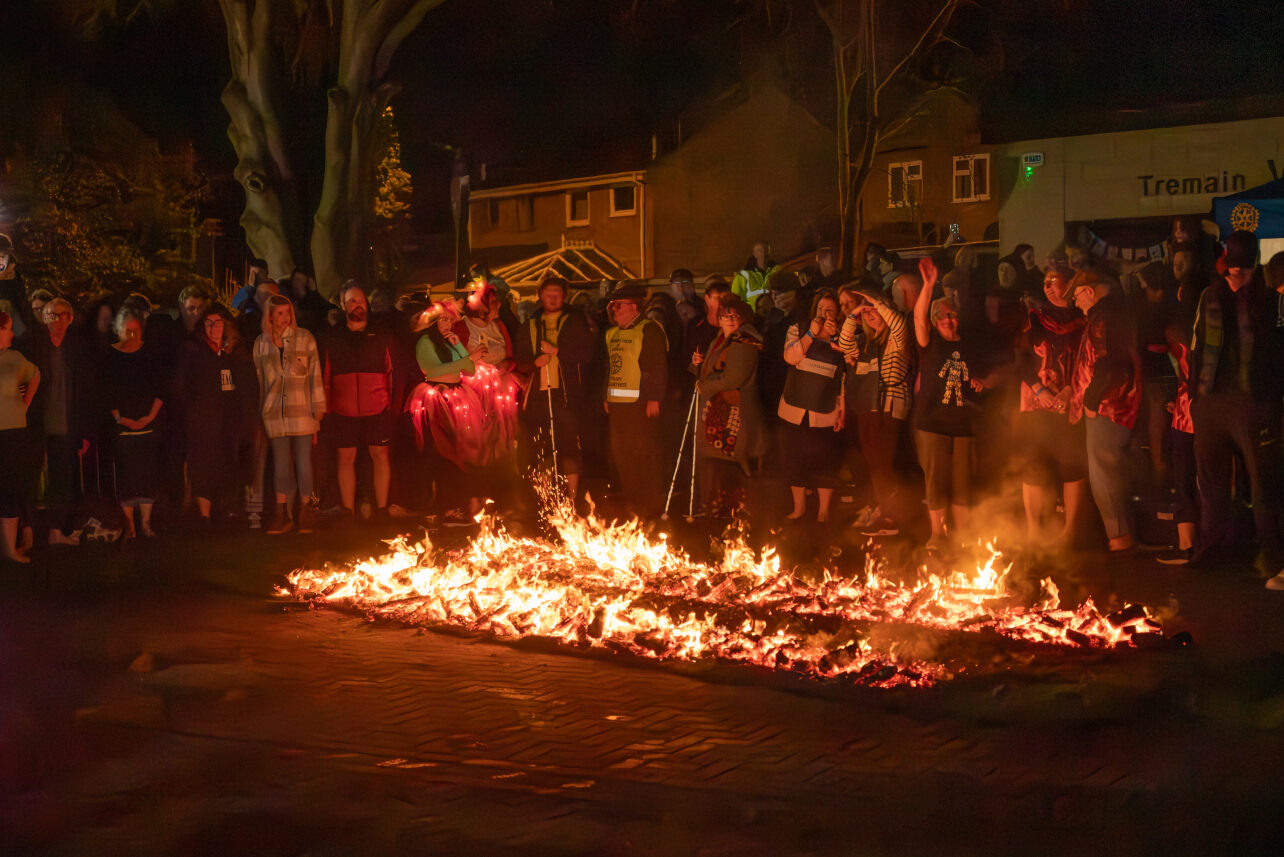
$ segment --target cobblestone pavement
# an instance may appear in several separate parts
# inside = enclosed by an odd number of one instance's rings
[[[15,585],[0,607],[0,852],[79,855],[386,854],[1072,854],[1275,853],[1284,834],[1280,770],[1284,755],[1283,601],[1243,573],[1219,579],[1138,568],[1110,580],[1142,595],[1185,599],[1168,624],[1193,629],[1202,645],[1181,651],[1129,652],[1022,665],[1019,659],[935,688],[892,692],[807,683],[737,667],[668,665],[384,625],[339,612],[302,610],[271,596],[271,584],[291,567],[351,548],[351,537],[333,536],[305,549],[287,539],[225,540],[138,550],[128,556],[63,554]],[[1099,562],[1067,581],[1103,596]]]

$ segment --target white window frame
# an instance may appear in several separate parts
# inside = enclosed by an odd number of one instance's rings
[[[892,163],[888,165],[888,208],[910,207],[915,204],[922,204],[923,173],[921,160]],[[893,197],[893,175],[898,170],[902,172],[902,190],[908,192],[914,182],[917,182],[918,192],[918,200],[907,198],[913,195],[907,193],[899,199]],[[911,172],[917,174],[911,176]]]
[[[634,184],[627,184],[623,185],[613,185],[608,189],[609,203],[610,208],[609,213],[609,217],[619,217],[635,215],[637,211],[638,187]],[[633,192],[633,207],[626,209],[616,209],[615,190],[626,187],[631,188]]]
[[[986,153],[977,154],[953,156],[952,161],[951,191],[952,201],[956,203],[985,201],[990,199],[990,188],[992,177],[990,154]],[[985,175],[986,183],[983,193],[977,193],[975,177],[975,166],[976,161],[984,161],[986,165]],[[970,196],[959,196],[957,184],[960,176],[969,176],[972,192]]]
[[[577,190],[567,191],[565,195],[566,203],[566,222],[567,226],[586,226],[590,224],[591,220],[591,192],[587,189],[582,190]],[[583,193],[586,200],[586,215],[584,219],[580,220],[573,219],[573,198],[578,193]]]

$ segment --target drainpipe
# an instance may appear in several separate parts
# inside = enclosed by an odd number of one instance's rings
[[[643,280],[647,277],[645,252],[646,242],[646,210],[645,206],[646,194],[646,183],[640,179],[637,183],[638,195],[639,241],[639,275]]]

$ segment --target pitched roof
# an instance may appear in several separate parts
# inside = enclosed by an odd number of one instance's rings
[[[562,277],[570,283],[636,279],[636,275],[621,262],[595,245],[591,240],[578,241],[563,239],[562,247],[505,266],[494,271],[496,275],[502,278],[511,286],[535,286],[549,277]]]

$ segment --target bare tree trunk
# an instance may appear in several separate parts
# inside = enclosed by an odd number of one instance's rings
[[[444,0],[345,0],[342,10],[338,75],[336,83],[327,93],[328,109],[325,145],[326,159],[321,196],[313,221],[311,248],[318,288],[325,296],[333,296],[348,278],[357,277],[368,284],[372,270],[374,174],[378,158],[373,146],[380,116],[396,91],[394,86],[384,82],[392,56],[406,36],[416,28],[426,13]]]
[[[934,44],[938,43],[961,0],[943,0],[912,42],[902,46],[888,41],[878,32],[880,19],[887,11],[877,8],[877,0],[813,0],[814,9],[830,33],[837,99],[836,118],[840,231],[838,266],[849,276],[864,263],[858,258],[863,226],[862,196],[880,143],[905,126],[921,98],[921,91],[913,98],[889,105],[882,97],[884,88],[895,81]]]
[[[232,76],[221,96],[230,119],[228,134],[238,159],[233,175],[245,190],[246,202],[240,221],[252,252],[267,261],[271,277],[286,277],[294,267],[297,253],[303,249],[303,232],[298,193],[280,122],[279,86],[282,78],[271,37],[275,0],[219,0],[228,34]]]

